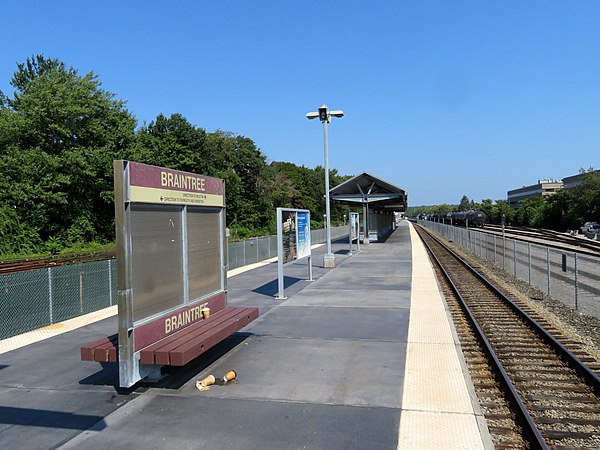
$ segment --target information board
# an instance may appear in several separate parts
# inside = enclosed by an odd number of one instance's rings
[[[359,214],[357,213],[350,213],[349,220],[350,218],[350,235],[352,240],[358,239],[359,237]]]
[[[297,259],[301,259],[307,257],[311,255],[311,247],[310,224],[310,219],[308,211],[298,211],[296,214],[296,225],[297,247]]]
[[[298,259],[308,258],[308,279],[312,281],[311,249],[310,226],[310,212],[305,210],[282,208],[277,208],[277,234],[278,256],[278,298],[284,298],[284,286],[283,265]]]
[[[286,263],[293,261],[297,258],[297,242],[296,213],[295,211],[282,210],[280,222],[282,241],[282,247],[283,251],[282,254],[283,262]]]
[[[352,255],[353,253],[353,242],[356,241],[357,251],[360,251],[360,228],[359,213],[354,212],[350,212],[349,217],[349,254]]]
[[[157,371],[157,367],[139,364],[139,350],[203,318],[199,311],[206,306],[215,312],[226,306],[225,193],[223,180],[185,172],[128,161],[114,161],[117,258],[117,284],[119,315],[119,375],[121,387],[130,387],[141,379]]]

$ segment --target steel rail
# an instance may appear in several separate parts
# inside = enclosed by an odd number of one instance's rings
[[[505,231],[507,238],[529,243],[534,243],[540,245],[545,245],[563,251],[575,252],[584,255],[598,257],[600,253],[600,242],[596,241],[586,241],[572,236],[562,235],[553,232],[549,230],[540,230],[511,227],[505,227]],[[486,227],[478,230],[479,231],[496,236],[501,236],[501,227],[493,224],[488,224]],[[544,243],[534,241],[530,239],[535,239],[544,240]]]
[[[520,317],[525,320],[528,325],[536,334],[562,357],[572,369],[576,371],[579,375],[592,389],[598,395],[600,395],[600,377],[542,326],[526,312],[512,301],[491,282],[438,239],[430,234],[431,237],[443,247],[467,269],[485,284],[509,307]]]
[[[424,239],[422,239],[429,252],[444,275],[446,280],[459,301],[459,303],[475,333],[476,336],[498,376],[498,380],[507,396],[509,401],[523,428],[525,437],[534,449],[548,449],[550,448],[542,436],[516,389],[480,326],[459,290],[444,267],[441,262]],[[460,261],[464,265],[464,261],[434,237],[428,233],[428,235]]]

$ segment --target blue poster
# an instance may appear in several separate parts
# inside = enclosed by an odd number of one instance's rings
[[[307,211],[298,211],[297,214],[297,260],[311,255],[310,223],[309,212]]]

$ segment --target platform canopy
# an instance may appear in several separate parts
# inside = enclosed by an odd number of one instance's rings
[[[371,210],[404,212],[407,207],[407,195],[406,191],[374,176],[368,173],[364,172],[348,180],[331,189],[330,190],[330,199],[346,204],[354,205],[359,204],[364,205],[366,203]]]

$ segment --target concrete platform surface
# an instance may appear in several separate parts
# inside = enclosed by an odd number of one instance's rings
[[[426,255],[406,221],[384,242],[361,247],[361,253],[347,254],[348,243],[333,243],[337,266],[333,269],[322,268],[323,247],[313,252],[314,282],[306,281],[306,259],[284,266],[287,300],[277,299],[277,265],[271,263],[228,279],[230,306],[259,306],[261,317],[183,368],[163,368],[164,377],[159,383],[141,383],[128,390],[119,389],[116,365],[79,361],[79,345],[117,331],[116,316],[0,355],[0,444],[1,448],[262,449],[300,449],[490,448],[485,423],[478,411],[453,330]],[[221,377],[231,369],[238,373],[237,381],[199,392],[195,382],[210,374]]]

